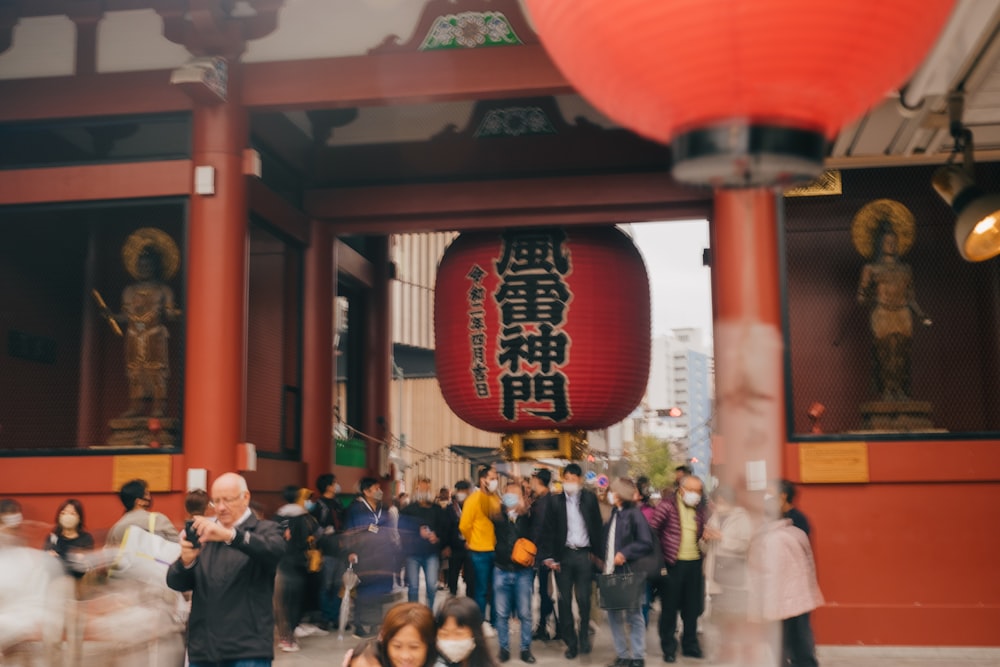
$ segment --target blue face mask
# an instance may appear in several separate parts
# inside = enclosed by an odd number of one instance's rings
[[[511,493],[505,493],[502,497],[502,501],[504,505],[509,508],[515,507],[520,502],[520,498],[517,494]]]
[[[308,499],[305,503],[305,509],[310,512],[314,509],[316,505],[314,501]]]

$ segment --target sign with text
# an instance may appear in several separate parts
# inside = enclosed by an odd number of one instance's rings
[[[800,478],[802,483],[864,483],[870,481],[869,474],[868,447],[867,442],[839,442],[835,443],[800,443],[799,448]]]
[[[163,492],[171,490],[172,456],[165,454],[159,455],[122,455],[113,457],[112,484],[112,491],[118,491],[126,482],[136,479],[141,479],[146,481],[151,492]]]

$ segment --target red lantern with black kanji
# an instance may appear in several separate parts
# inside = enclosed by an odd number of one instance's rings
[[[950,0],[845,0],[811,3],[791,0],[525,0],[540,39],[557,66],[580,93],[611,118],[645,137],[672,145],[673,174],[678,180],[716,185],[753,186],[811,177],[821,171],[827,140],[906,80],[933,44],[955,4]]]
[[[534,447],[536,453],[545,449],[565,450],[565,444],[555,432],[597,430],[621,421],[638,405],[645,391],[650,359],[650,297],[648,279],[642,257],[629,238],[614,227],[566,229],[519,229],[500,232],[462,234],[447,248],[438,270],[435,291],[435,347],[437,376],[446,402],[461,419],[483,430],[510,434],[541,429],[547,444]]]

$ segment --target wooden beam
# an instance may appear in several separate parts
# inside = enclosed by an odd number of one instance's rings
[[[143,198],[191,195],[194,169],[190,160],[162,161],[29,169],[5,171],[0,179],[0,205]]]
[[[311,217],[330,221],[340,233],[391,233],[404,228],[408,231],[456,230],[535,225],[582,223],[599,224],[708,217],[712,209],[711,190],[680,186],[664,172],[650,173],[594,175],[571,177],[499,180],[475,182],[345,188],[310,191],[306,194],[305,209]]]
[[[540,45],[521,46],[452,51],[393,53],[296,61],[256,63],[245,65],[243,103],[254,109],[296,108],[301,109],[425,103],[456,100],[538,96],[573,93],[573,89],[551,61]]]
[[[58,118],[127,115],[189,111],[192,107],[191,99],[176,86],[170,85],[170,70],[129,72],[0,81],[0,122],[52,119]]]
[[[252,110],[276,110],[330,108],[398,104],[419,104],[456,100],[538,96],[573,93],[572,88],[539,45],[527,45],[456,51],[394,53],[307,60],[244,64],[243,103]],[[191,110],[193,102],[176,86],[170,85],[170,70],[161,70],[0,81],[0,121],[137,114]]]
[[[251,212],[261,217],[266,223],[305,246],[309,246],[310,230],[309,217],[254,176],[247,176],[247,189],[249,200],[249,208]]]
[[[374,285],[374,268],[371,262],[343,241],[336,239],[334,243],[334,261],[339,276],[344,276],[354,280],[365,287],[370,288]],[[337,228],[336,233],[341,232]]]

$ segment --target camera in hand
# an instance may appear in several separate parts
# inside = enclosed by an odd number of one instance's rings
[[[193,548],[198,549],[200,546],[199,535],[193,525],[193,520],[189,520],[185,522],[185,539],[191,543]]]

